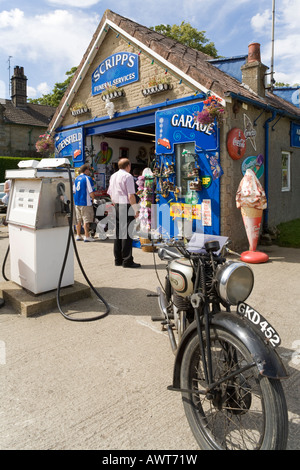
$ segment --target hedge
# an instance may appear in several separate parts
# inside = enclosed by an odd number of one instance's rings
[[[4,182],[6,178],[5,177],[5,171],[9,169],[18,169],[18,163],[21,161],[28,160],[32,160],[32,158],[11,157],[7,156],[0,156],[0,182]],[[39,161],[43,158],[33,158]]]

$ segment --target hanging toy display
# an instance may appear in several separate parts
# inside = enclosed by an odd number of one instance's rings
[[[200,180],[201,179],[194,181],[190,182],[189,189],[193,191],[201,191],[202,189],[202,184]]]
[[[195,205],[199,203],[199,198],[196,191],[192,190],[191,190],[186,194],[185,199],[185,203],[188,204]]]
[[[169,178],[171,176],[175,174],[174,167],[174,165],[167,162],[164,169],[163,177]]]
[[[165,181],[162,181],[161,184],[161,191],[162,197],[166,199],[167,197],[168,199],[169,193],[169,182]]]
[[[188,181],[187,188],[187,194],[192,191],[202,191],[202,184],[200,172],[199,156],[195,153],[192,153],[187,150],[182,151],[182,155],[186,160],[183,177]],[[195,200],[195,197],[192,198]],[[198,195],[197,198],[198,200]]]
[[[139,216],[140,228],[141,232],[149,232],[151,229],[151,212],[152,204],[154,201],[154,177],[152,172],[149,168],[145,168],[142,175],[137,179],[138,190],[137,194],[138,194],[140,198],[140,207]]]
[[[175,184],[175,171],[174,164],[172,160],[172,155],[170,161],[170,156],[162,155],[160,160],[160,156],[156,156],[155,164],[153,170],[153,176],[156,177],[156,202],[159,202],[159,195],[166,199],[170,196],[170,192],[174,192],[175,197],[177,201],[179,192]]]

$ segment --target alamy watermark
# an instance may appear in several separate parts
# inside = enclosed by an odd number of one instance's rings
[[[132,238],[140,233],[141,238],[155,238],[170,239],[170,234],[173,230],[172,225],[176,226],[178,235],[182,237],[191,238],[193,231],[193,211],[192,207],[199,207],[194,205],[190,207],[190,213],[182,209],[180,204],[174,204],[176,207],[176,215],[170,216],[170,209],[167,204],[161,205],[151,204],[151,208],[143,206],[143,202],[138,208],[140,216],[129,223],[128,234],[126,230],[122,230],[119,234],[120,239],[125,238],[129,235]],[[117,217],[116,210],[113,204],[107,204],[100,204],[97,208],[95,221],[97,225],[96,232],[100,235],[104,229],[112,234],[111,238],[116,238]],[[128,217],[133,219],[134,211],[131,206],[127,212],[126,203],[123,208],[119,210],[118,219],[120,228],[126,228]]]

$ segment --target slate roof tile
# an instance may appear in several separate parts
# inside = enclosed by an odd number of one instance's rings
[[[49,124],[55,112],[56,108],[48,106],[30,103],[23,107],[15,107],[11,100],[5,100],[2,104],[4,108],[4,119],[6,123],[11,124],[16,124],[32,126],[43,127],[47,127]]]

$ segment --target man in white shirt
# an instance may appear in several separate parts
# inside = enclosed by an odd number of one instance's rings
[[[129,232],[129,227],[130,225],[138,215],[138,206],[136,203],[134,178],[130,173],[131,165],[130,161],[125,158],[119,159],[118,166],[119,170],[111,176],[108,191],[115,208],[116,222],[116,233],[114,241],[114,251],[115,265],[130,268],[139,268],[141,265],[133,261],[132,250],[132,239]]]

